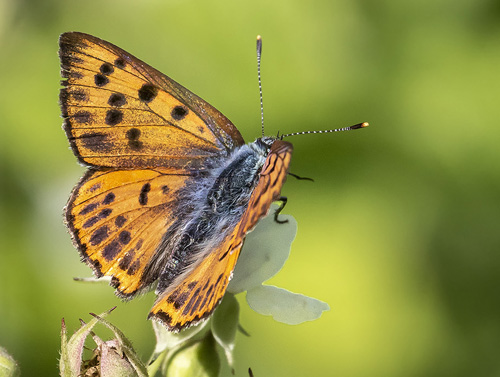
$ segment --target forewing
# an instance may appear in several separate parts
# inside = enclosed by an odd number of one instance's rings
[[[286,179],[292,152],[292,144],[278,140],[273,143],[270,152],[262,169],[258,183],[250,199],[248,206],[239,223],[235,225],[233,232],[215,249],[183,276],[181,281],[177,282],[160,294],[148,317],[158,320],[164,324],[171,330],[178,331],[197,323],[210,315],[220,302],[224,295],[239,255],[246,233],[254,227],[259,219],[267,214],[272,202],[280,197],[281,188]]]
[[[98,277],[110,276],[118,294],[123,297],[130,297],[156,280],[158,271],[149,271],[146,277],[143,273],[146,266],[154,255],[164,233],[173,224],[179,204],[179,191],[183,189],[191,177],[187,175],[180,175],[172,171],[157,169],[144,169],[140,170],[89,170],[74,190],[66,208],[66,220],[75,244],[78,248],[84,261],[91,266]]]
[[[81,162],[91,166],[123,168],[143,168],[160,166],[195,170],[206,168],[205,159],[227,153],[244,142],[239,132],[227,118],[206,102],[163,74],[121,49],[112,44],[87,34],[73,32],[60,35],[60,56],[63,80],[60,98],[65,130],[74,152]]]

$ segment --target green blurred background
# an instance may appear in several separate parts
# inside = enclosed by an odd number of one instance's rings
[[[295,147],[291,172],[316,179],[314,183],[289,179],[282,193],[290,198],[285,212],[295,216],[300,227],[286,266],[270,283],[326,301],[332,308],[317,321],[296,326],[282,325],[243,306],[241,321],[252,337],[239,336],[236,351],[236,376],[245,376],[249,366],[256,376],[500,376],[500,231],[499,124],[500,52],[500,6],[497,0],[423,0],[419,1],[277,0],[273,1],[95,0],[0,0],[0,343],[19,361],[24,376],[57,375],[60,323],[63,316],[72,332],[79,326],[78,318],[89,319],[89,312],[102,312],[118,304],[110,319],[128,335],[145,360],[154,347],[154,336],[146,317],[154,295],[122,304],[107,285],[86,285],[73,282],[73,276],[90,276],[90,270],[80,262],[62,222],[62,209],[74,184],[84,172],[68,147],[58,107],[59,68],[57,39],[60,33],[73,30],[86,32],[111,41],[162,71],[215,106],[233,121],[248,142],[261,135],[255,55],[255,35],[263,35],[263,84],[267,134],[341,127],[368,120],[370,128],[347,133],[289,138]]]

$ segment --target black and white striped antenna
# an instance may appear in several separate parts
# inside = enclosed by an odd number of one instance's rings
[[[261,64],[262,46],[262,39],[260,35],[257,35],[257,67],[259,90],[260,97],[261,115],[261,121],[262,137],[266,136],[265,135],[264,130],[264,118],[263,99],[261,77],[261,72],[260,68]],[[300,135],[311,134],[315,134],[328,133],[353,130],[368,127],[370,123],[366,122],[362,122],[349,127],[345,127],[341,128],[326,130],[314,131],[306,131],[291,133],[286,134],[277,136],[281,139],[288,137]]]
[[[369,126],[369,122],[362,122],[349,127],[345,127],[341,128],[327,130],[311,131],[307,131],[297,132],[281,135],[279,136],[280,138],[281,139],[292,136],[310,134],[315,134],[330,133],[335,132],[348,131],[367,127]]]
[[[261,63],[262,45],[262,39],[260,35],[258,35],[257,38],[257,65],[259,89],[260,98],[261,114],[261,121],[262,137],[264,137],[264,117],[263,100],[262,89],[261,78],[260,67]]]

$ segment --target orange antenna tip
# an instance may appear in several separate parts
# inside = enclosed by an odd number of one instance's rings
[[[355,129],[364,128],[369,126],[369,123],[367,122],[363,122],[358,124],[357,124],[350,127],[350,129]]]

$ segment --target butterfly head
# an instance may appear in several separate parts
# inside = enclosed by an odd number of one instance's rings
[[[277,139],[277,138],[269,136],[265,136],[255,140],[254,144],[259,150],[264,151],[267,153],[270,151],[271,147],[273,144]]]
[[[275,137],[269,136],[265,136],[261,138],[259,138],[255,141],[257,142],[264,147],[270,148],[276,139]]]

